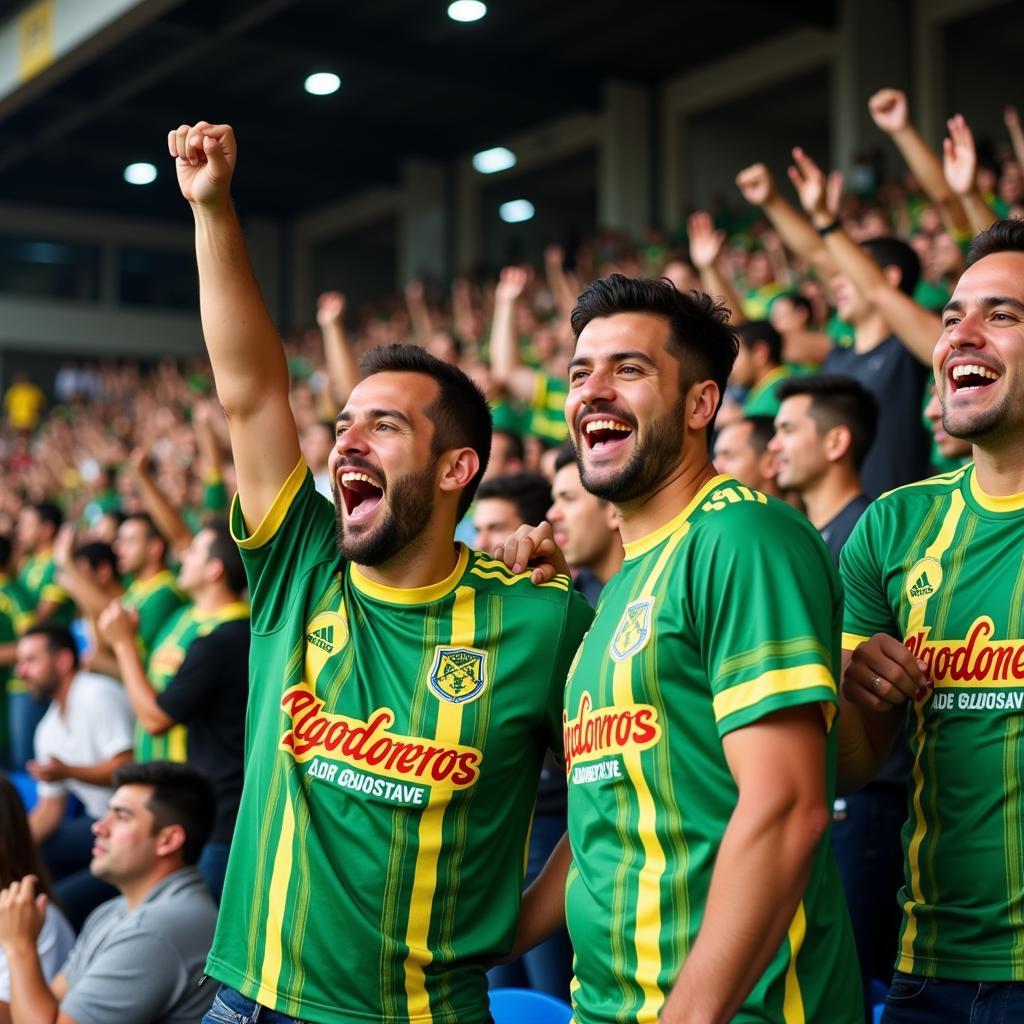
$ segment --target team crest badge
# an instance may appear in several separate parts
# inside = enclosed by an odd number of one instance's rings
[[[907,575],[905,590],[910,605],[925,604],[938,589],[942,582],[943,572],[941,564],[935,558],[927,557],[916,562]]]
[[[460,704],[475,700],[483,691],[486,684],[486,652],[474,648],[437,646],[429,677],[430,687],[438,698],[451,703]]]
[[[655,597],[645,597],[627,605],[610,645],[610,655],[616,661],[621,662],[627,660],[643,648],[651,637],[651,616]]]

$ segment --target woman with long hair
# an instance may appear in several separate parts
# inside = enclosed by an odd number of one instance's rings
[[[25,810],[18,791],[7,776],[0,772],[0,890],[30,874],[38,878],[37,891],[48,896],[45,920],[37,941],[37,948],[45,979],[49,983],[63,965],[75,941],[74,933],[56,902],[52,884],[33,843]],[[10,983],[6,957],[0,948],[0,1024],[10,1024]]]

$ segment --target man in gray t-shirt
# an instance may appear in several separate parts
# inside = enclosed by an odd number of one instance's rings
[[[35,880],[31,875],[0,892],[0,944],[7,956],[11,983],[11,1024],[126,1024],[192,1024],[202,1018],[214,998],[214,988],[199,985],[215,926],[217,908],[194,866],[213,826],[215,803],[210,781],[190,766],[163,762],[124,766],[118,770],[107,814],[93,826],[96,839],[90,871],[116,887],[122,894],[93,911],[61,971],[47,987],[39,969],[36,939],[44,917],[45,897],[35,898]]]

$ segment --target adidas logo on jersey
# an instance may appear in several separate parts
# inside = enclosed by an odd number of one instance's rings
[[[928,578],[927,572],[923,572],[912,585],[909,590],[910,597],[918,597],[929,596],[934,592],[934,588],[931,584]]]
[[[307,643],[317,647],[322,650],[328,653],[332,653],[334,649],[334,625],[329,625],[306,633]]]

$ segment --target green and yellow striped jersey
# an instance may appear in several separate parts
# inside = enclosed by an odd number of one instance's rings
[[[568,428],[565,418],[564,408],[568,390],[568,384],[563,378],[551,375],[544,368],[536,370],[536,389],[530,409],[529,432],[538,437],[549,447],[564,442],[568,436]]]
[[[567,684],[563,735],[569,783],[569,831],[574,858],[566,889],[567,920],[575,951],[574,1007],[576,1024],[645,1024],[656,1021],[701,927],[716,855],[739,795],[723,751],[722,737],[773,712],[801,704],[819,703],[827,726],[827,798],[831,807],[835,775],[837,690],[842,594],[835,568],[817,532],[794,509],[721,475],[708,482],[678,516],[643,540],[627,545],[623,568],[607,585]],[[782,943],[734,1020],[745,1022],[859,1024],[863,1016],[857,960],[842,891],[827,836],[816,851],[807,888]]]
[[[905,972],[942,978],[985,981],[1024,981],[1024,591],[1021,551],[1024,534],[1024,495],[999,499],[982,493],[972,465],[888,492],[869,507],[842,551],[841,568],[846,594],[843,647],[851,649],[879,631],[903,640],[918,659],[927,663],[932,687],[907,709],[907,734],[913,759],[909,796],[909,818],[904,828],[905,882],[898,896],[904,912],[896,967]]]
[[[18,578],[18,582],[28,596],[34,609],[43,601],[55,603],[58,607],[48,619],[52,624],[69,625],[76,615],[76,608],[69,594],[56,584],[57,568],[50,549],[24,558]]]
[[[439,584],[410,591],[383,587],[339,559],[335,546],[335,510],[315,490],[308,468],[300,461],[262,524],[249,537],[236,500],[231,520],[247,569],[253,603],[245,784],[208,974],[279,1012],[324,1024],[360,1021],[481,1024],[488,1018],[486,969],[508,951],[514,936],[528,830],[545,748],[561,751],[561,706],[566,670],[593,613],[563,577],[540,587],[480,554],[461,547],[453,573]]]
[[[0,645],[12,644],[34,620],[33,609],[30,599],[18,582],[4,573],[0,573]],[[9,741],[6,693],[25,693],[25,683],[15,677],[13,665],[0,665],[0,752],[8,749]]]
[[[245,602],[234,602],[210,612],[201,612],[190,603],[175,610],[158,633],[146,664],[147,678],[158,693],[163,692],[177,673],[185,659],[189,647],[195,639],[206,636],[223,623],[248,617],[249,609]],[[161,735],[151,735],[137,722],[135,727],[134,754],[136,761],[168,760],[185,763],[188,755],[188,731],[186,725],[178,723]]]
[[[188,599],[178,587],[174,573],[166,568],[144,581],[133,580],[128,586],[122,598],[122,604],[138,615],[138,627],[137,632],[140,654],[145,662],[158,636],[166,627],[173,613],[186,604]]]

